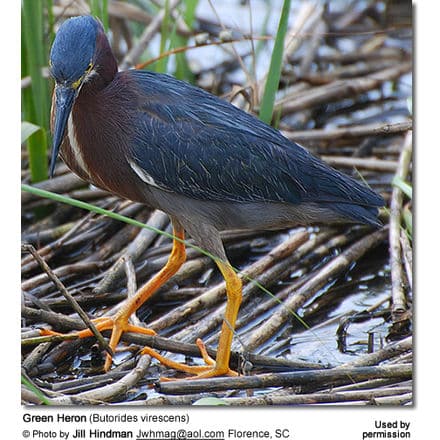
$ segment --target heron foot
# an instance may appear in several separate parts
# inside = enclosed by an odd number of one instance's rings
[[[191,374],[191,376],[183,379],[184,380],[188,380],[226,376],[238,376],[238,373],[226,366],[222,366],[208,355],[205,345],[201,339],[197,339],[196,344],[206,365],[200,365],[192,366],[174,361],[163,356],[153,349],[149,347],[145,347],[141,350],[141,354],[146,354],[158,360],[163,365],[169,368]],[[182,379],[174,379],[162,377],[159,380],[164,381],[182,380]]]
[[[92,322],[100,333],[101,331],[112,330],[112,332],[109,343],[109,347],[112,353],[114,353],[121,337],[124,332],[130,332],[154,336],[156,332],[150,329],[133,325],[128,322],[128,318],[123,315],[117,314],[113,317],[100,317],[92,320]],[[79,338],[85,338],[94,336],[91,330],[89,328],[71,333]],[[46,329],[42,329],[40,332],[41,336],[62,335],[61,333]],[[112,362],[112,357],[108,352],[104,366],[104,370],[107,371],[110,369]]]

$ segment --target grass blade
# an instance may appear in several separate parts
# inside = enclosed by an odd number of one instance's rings
[[[99,19],[103,25],[106,32],[108,31],[109,22],[108,15],[108,0],[90,0],[90,6],[91,14]]]
[[[191,83],[194,83],[195,79],[193,74],[189,66],[186,54],[186,52],[181,53],[177,53],[175,56],[176,66],[174,76],[179,79],[185,80]],[[185,11],[184,9],[183,18],[185,22],[190,29],[192,28],[195,16],[195,11],[198,4],[198,0],[187,0],[184,5]],[[172,46],[175,48],[178,47],[183,47],[188,45],[188,38],[177,34],[173,36]]]
[[[47,150],[48,142],[47,133],[49,129],[50,97],[48,81],[42,76],[42,68],[47,65],[48,53],[47,38],[45,34],[44,11],[44,6],[48,7],[50,3],[46,0],[22,0],[22,76],[31,76],[31,87],[24,90],[22,96],[22,111],[24,119],[40,127],[27,141],[32,183],[46,179],[48,174],[47,157]]]
[[[183,243],[188,247],[192,248],[215,261],[226,262],[200,247],[180,238],[175,236],[171,233],[164,231],[131,218],[127,217],[115,212],[63,195],[37,188],[26,184],[22,184],[21,189],[32,194],[58,202],[64,203],[78,208],[87,210],[134,226],[151,230],[158,234]],[[260,289],[278,302],[283,306],[283,302],[279,299],[258,281],[242,273],[243,279],[252,283]],[[288,309],[290,314],[307,329],[311,327],[294,311]],[[239,272],[239,269],[231,266],[234,271]]]
[[[400,176],[395,176],[392,181],[392,184],[400,189],[405,195],[411,199],[412,199],[412,189],[411,185],[406,182],[399,177]]]
[[[264,93],[262,98],[259,116],[261,120],[269,124],[271,123],[276,93],[278,89],[282,66],[285,35],[286,35],[290,8],[291,0],[284,0],[283,6],[280,19],[271,59],[269,70],[266,81]]]
[[[40,129],[40,127],[36,125],[26,121],[21,122],[21,143],[23,143],[31,136]]]

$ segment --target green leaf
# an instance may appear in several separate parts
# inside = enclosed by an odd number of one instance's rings
[[[41,127],[26,121],[22,121],[21,126],[21,143],[25,142],[30,136],[36,132],[41,129]]]
[[[276,93],[278,89],[282,66],[285,36],[287,31],[287,27],[291,1],[289,0],[284,0],[283,6],[280,19],[274,46],[272,54],[270,66],[266,82],[264,93],[262,98],[259,116],[261,120],[269,124],[271,123]]]
[[[205,397],[198,400],[193,403],[193,406],[228,406],[229,404],[224,400],[219,398],[213,397]]]
[[[395,176],[392,181],[392,184],[397,187],[405,194],[411,199],[412,199],[412,189],[411,185],[404,181],[398,176]]]
[[[108,31],[108,0],[90,0],[90,4],[91,14],[96,17],[101,21],[106,32]]]
[[[29,153],[29,162],[32,182],[38,182],[46,179],[48,175],[47,156],[50,106],[51,100],[48,80],[42,75],[42,68],[47,66],[48,54],[48,25],[51,21],[49,13],[47,22],[45,10],[52,8],[52,4],[47,0],[22,0],[22,48],[21,52],[22,66],[22,76],[31,76],[31,86],[22,90],[22,103],[23,119],[41,127],[27,138],[27,146]]]
[[[22,184],[21,189],[37,196],[47,198],[51,200],[63,203],[103,215],[128,224],[153,231],[163,236],[182,242],[188,247],[194,249],[202,254],[207,256],[214,261],[224,261],[205,250],[191,243],[176,237],[172,234],[136,220],[91,204],[59,194],[48,191],[32,186],[26,184]],[[243,273],[242,274],[243,279],[250,282],[267,294],[281,305],[284,303],[258,281],[255,279]],[[311,327],[293,310],[287,309],[290,314],[307,329]],[[239,272],[239,269],[232,266],[233,271]]]
[[[51,403],[50,402],[44,394],[32,383],[24,376],[21,376],[21,383],[25,386],[31,391],[40,399],[42,403],[46,405],[50,405]]]

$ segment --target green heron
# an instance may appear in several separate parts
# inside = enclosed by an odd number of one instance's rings
[[[353,222],[379,226],[377,209],[385,203],[378,194],[347,176],[331,168],[297,144],[288,140],[277,130],[212,94],[167,75],[144,71],[131,70],[118,72],[118,67],[101,23],[89,15],[67,19],[58,30],[50,55],[50,71],[56,82],[52,108],[53,147],[50,170],[52,176],[58,152],[69,167],[84,180],[119,196],[164,211],[171,219],[175,238],[169,260],[162,270],[142,287],[114,316],[97,318],[94,322],[98,330],[112,330],[109,346],[114,351],[123,332],[131,331],[152,334],[152,330],[130,325],[129,318],[154,292],[177,272],[185,260],[184,232],[188,232],[196,244],[216,257],[215,261],[226,282],[227,304],[215,360],[208,358],[202,342],[197,341],[207,366],[189,366],[168,360],[146,346],[142,352],[152,355],[168,366],[202,377],[237,374],[228,367],[235,323],[241,302],[242,282],[228,261],[219,232],[229,229],[276,229],[319,223]],[[80,337],[92,336],[89,329],[77,332]],[[108,354],[104,369],[110,369],[112,359]]]

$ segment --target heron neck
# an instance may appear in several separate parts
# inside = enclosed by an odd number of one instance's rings
[[[96,55],[95,63],[97,74],[88,84],[83,85],[92,90],[97,91],[101,90],[112,82],[118,70],[117,62],[113,54],[107,38],[103,32],[100,32],[97,37],[96,45],[98,49]]]

